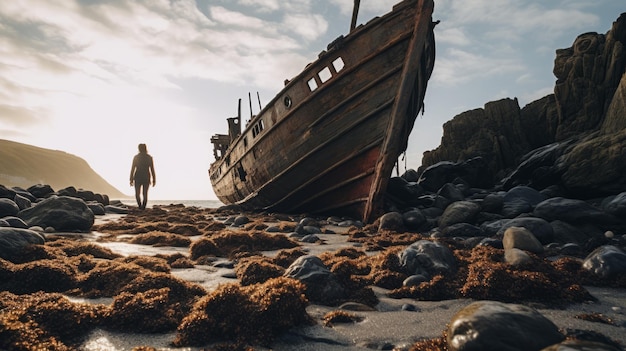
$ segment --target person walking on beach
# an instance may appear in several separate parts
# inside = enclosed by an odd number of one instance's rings
[[[152,156],[148,154],[146,144],[141,143],[138,146],[139,153],[134,156],[131,168],[130,177],[130,185],[135,187],[135,195],[138,207],[141,209],[145,209],[148,201],[148,190],[151,181],[154,187],[156,183],[156,179]],[[140,195],[144,195],[142,200]]]

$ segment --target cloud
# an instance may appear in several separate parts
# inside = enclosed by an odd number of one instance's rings
[[[280,6],[278,0],[240,0],[239,3],[250,7],[254,7],[257,11],[262,12],[271,12],[279,10]]]
[[[480,82],[498,76],[523,71],[524,67],[523,63],[517,58],[497,57],[482,55],[454,48],[449,48],[445,53],[437,59],[431,80],[447,86],[454,86],[472,81]]]
[[[308,41],[312,41],[317,39],[324,34],[325,34],[328,29],[328,22],[320,15],[287,15],[284,20],[284,24],[287,28],[291,28],[296,33]]]
[[[40,112],[19,106],[8,105],[4,104],[0,104],[0,125],[5,125],[17,127],[22,128],[27,128],[30,126],[37,124],[41,122],[40,118],[37,117]]]

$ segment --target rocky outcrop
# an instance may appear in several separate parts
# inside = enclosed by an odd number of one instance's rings
[[[464,112],[445,124],[441,145],[437,149],[425,152],[419,173],[423,174],[429,167],[442,162],[461,162],[479,156],[485,161],[484,177],[496,185],[500,180],[506,190],[518,185],[528,185],[541,189],[556,184],[571,196],[585,198],[615,194],[626,190],[626,180],[622,175],[626,170],[626,104],[626,12],[617,19],[608,34],[586,33],[577,37],[571,48],[557,50],[553,73],[557,78],[554,93],[527,105],[520,110],[516,99],[505,99],[485,104],[485,108]]]
[[[558,78],[554,89],[559,113],[559,123],[555,136],[557,141],[566,139],[598,128],[602,123],[626,67],[626,53],[624,46],[626,42],[626,12],[619,17],[611,29],[606,35],[595,33],[585,33],[577,37],[571,48],[557,50],[553,73]]]

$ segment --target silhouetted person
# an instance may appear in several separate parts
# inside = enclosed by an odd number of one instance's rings
[[[138,144],[139,153],[134,156],[130,174],[130,185],[135,187],[135,195],[138,206],[141,209],[145,209],[147,204],[147,198],[150,181],[154,187],[156,183],[156,179],[152,156],[148,154],[146,144]],[[142,201],[140,194],[144,196]]]

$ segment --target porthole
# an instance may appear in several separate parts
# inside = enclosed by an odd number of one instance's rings
[[[289,96],[285,96],[283,102],[284,100],[284,104],[286,108],[290,108],[292,105],[292,101],[290,97]]]

